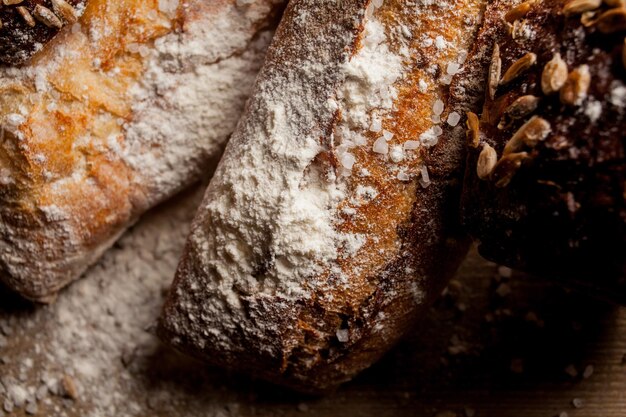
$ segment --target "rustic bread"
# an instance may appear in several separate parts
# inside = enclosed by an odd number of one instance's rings
[[[22,64],[56,35],[66,25],[76,23],[78,19],[83,13],[86,0],[3,0],[0,4],[0,64],[17,65]]]
[[[343,1],[291,0],[246,111],[211,182],[196,219],[158,328],[162,338],[173,346],[212,363],[251,374],[305,392],[330,390],[373,363],[413,325],[433,297],[439,294],[467,250],[467,240],[457,225],[463,159],[463,141],[439,140],[443,125],[453,125],[464,136],[464,127],[458,123],[461,115],[445,111],[451,76],[460,69],[479,22],[483,0],[448,0],[436,2],[347,0]]]
[[[207,161],[216,156],[236,124],[271,36],[270,25],[283,0],[263,0],[243,2],[234,0],[184,1],[90,0],[78,23],[66,27],[23,67],[0,67],[0,279],[26,297],[48,302],[60,288],[76,278],[135,221],[140,214],[199,178]]]
[[[626,303],[626,70],[625,65],[626,9],[623,2],[576,1],[552,0],[520,3],[509,0],[499,0],[490,5],[466,72],[458,76],[454,83],[471,84],[477,79],[485,92],[480,118],[470,115],[468,163],[462,203],[463,221],[470,233],[479,241],[480,254],[499,263],[545,276],[561,278],[585,287],[591,287]]]

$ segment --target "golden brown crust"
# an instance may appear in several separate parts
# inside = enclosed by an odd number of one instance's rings
[[[506,13],[516,5],[511,1],[497,1],[488,9],[484,26],[477,42],[477,50],[491,51],[498,44],[503,76],[507,69],[515,78],[509,83],[499,83],[494,97],[486,96],[480,122],[480,143],[470,144],[463,202],[463,220],[473,236],[479,240],[481,253],[494,261],[550,277],[562,277],[578,281],[578,285],[595,287],[612,298],[626,299],[626,138],[626,69],[621,57],[626,29],[626,23],[619,18],[625,9],[579,1],[551,0],[531,3],[523,17],[506,22]],[[481,180],[476,173],[479,156],[488,144],[497,151],[498,161],[491,169],[489,177]],[[486,74],[489,53],[476,54],[469,65]],[[489,85],[489,80],[483,77],[483,85]]]
[[[25,120],[13,131],[6,132],[0,154],[3,168],[12,173],[12,180],[2,186],[2,204],[3,238],[7,253],[4,260],[5,279],[10,286],[29,298],[46,299],[83,270],[85,265],[73,265],[74,258],[84,252],[93,253],[102,243],[114,239],[138,212],[146,209],[141,189],[132,188],[130,168],[120,159],[112,159],[103,145],[111,137],[121,137],[123,132],[117,118],[131,120],[131,104],[128,89],[142,74],[141,57],[127,51],[127,44],[148,42],[167,33],[171,28],[168,18],[158,12],[158,2],[115,2],[115,6],[101,1],[91,1],[80,21],[82,27],[87,28],[94,22],[101,22],[109,28],[108,35],[100,37],[96,44],[88,41],[83,31],[66,31],[36,57],[33,68],[51,65],[51,70],[45,75],[54,88],[41,93],[34,83],[18,78],[1,86],[2,91],[16,94],[1,94],[0,111],[2,115],[26,114]],[[100,60],[102,68],[119,68],[120,75],[113,78],[93,67],[94,60]],[[37,257],[8,257],[11,250],[23,251]],[[67,218],[55,218],[54,213],[48,215],[42,208],[66,213]],[[55,55],[61,46],[71,58],[59,60]],[[89,141],[77,140],[89,134]],[[37,282],[38,276],[45,276],[45,281]],[[155,16],[150,21],[143,16]],[[31,275],[32,280],[20,278]]]
[[[258,1],[247,7],[248,16],[237,10],[234,0],[219,0],[207,6],[191,0],[180,7],[156,0],[145,1],[127,0],[116,1],[94,0],[89,2],[78,23],[64,29],[24,67],[4,68],[0,74],[0,121],[3,125],[0,149],[0,278],[25,297],[41,301],[51,300],[59,289],[78,277],[143,212],[199,177],[203,163],[218,152],[242,106],[253,75],[248,73],[258,67],[265,40],[255,41],[255,33],[272,22],[272,11],[279,9],[280,0]],[[203,134],[206,122],[188,118],[204,115],[195,103],[168,102],[176,88],[184,88],[196,66],[209,65],[231,57],[236,60],[225,82],[240,78],[244,85],[232,87],[232,96],[223,96],[217,87],[201,92],[210,99],[222,101],[224,117],[213,121],[215,134]],[[173,122],[186,117],[191,126],[188,137],[175,138],[165,129],[136,127],[136,123],[147,124],[140,112],[167,106]],[[233,28],[232,42],[209,44],[195,27],[221,20],[241,25]],[[160,68],[167,77],[158,87],[169,89],[163,93],[147,89]],[[178,50],[192,55],[199,62],[167,62]],[[163,49],[175,43],[177,48],[163,59],[154,44],[159,40]],[[208,47],[188,52],[182,48],[192,42],[206,42]],[[151,168],[164,174],[150,176]],[[238,59],[246,53],[249,45],[251,55]],[[211,77],[211,69],[204,68],[207,77]],[[218,107],[213,101],[205,106]],[[182,114],[187,110],[198,114]]]
[[[263,146],[265,132],[252,129],[256,126],[272,125],[266,106],[274,110],[273,91],[287,107],[308,91],[316,92],[308,104],[315,109],[342,88],[344,61],[364,48],[363,17],[368,1],[318,2],[301,0],[290,3],[258,82],[256,92],[210,186],[199,213],[160,322],[160,336],[174,346],[216,364],[252,374],[308,393],[333,389],[373,363],[413,325],[433,297],[439,293],[467,250],[467,241],[455,222],[462,164],[462,142],[442,141],[430,148],[422,147],[399,162],[372,150],[380,135],[363,126],[354,128],[367,139],[367,145],[351,149],[355,162],[347,181],[347,195],[338,204],[335,234],[365,236],[365,242],[356,253],[344,257],[340,248],[319,274],[299,278],[295,267],[283,277],[287,282],[276,282],[278,254],[271,253],[272,241],[284,239],[287,232],[270,228],[260,235],[267,239],[257,243],[248,231],[272,222],[264,217],[265,206],[284,204],[278,199],[264,202],[258,194],[247,204],[248,189],[233,192],[250,172],[247,158]],[[433,107],[437,100],[447,101],[446,69],[468,45],[482,9],[482,1],[445,1],[431,7],[410,8],[402,1],[386,1],[376,13],[391,40],[403,25],[409,33],[407,66],[396,84],[398,94],[391,112],[382,119],[382,127],[394,136],[387,143],[390,149],[417,140],[433,127]],[[323,149],[312,160],[306,171],[339,173],[345,167],[340,148],[331,141],[339,135],[341,123],[350,117],[350,107],[322,114],[312,123],[320,130]],[[232,245],[260,252],[259,260],[252,274],[239,282],[232,264],[242,255],[220,252],[222,247]],[[304,92],[274,81],[282,77],[292,82],[306,80]],[[376,198],[360,200],[358,190],[376,190]],[[317,77],[291,70],[310,67],[323,72]],[[287,284],[303,289],[305,296],[292,296]],[[291,143],[310,132],[296,133],[281,139]],[[427,166],[431,178],[422,177],[423,186],[418,180],[422,167]],[[288,160],[270,178],[280,177],[282,169],[291,168]],[[393,39],[386,44],[393,52],[401,48]],[[430,46],[424,46],[421,34],[432,36]],[[264,184],[258,171],[260,187],[275,187],[276,183]],[[293,115],[290,126],[301,124],[298,115]],[[448,11],[452,9],[465,11],[450,18]],[[406,172],[408,181],[397,178],[398,172]],[[255,223],[242,226],[249,215]],[[445,121],[450,112],[436,113]],[[310,111],[319,114],[311,109],[297,108],[300,114]],[[222,217],[220,200],[226,201]],[[309,26],[302,30],[304,15]],[[304,178],[301,193],[307,192]],[[472,16],[470,23],[460,16]],[[271,291],[262,288],[274,284]],[[311,240],[325,237],[312,235]]]

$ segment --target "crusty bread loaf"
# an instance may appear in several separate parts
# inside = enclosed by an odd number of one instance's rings
[[[459,115],[445,110],[451,76],[460,70],[480,19],[483,2],[479,0],[447,0],[436,2],[348,0],[344,1],[292,0],[282,21],[246,111],[211,182],[197,216],[158,328],[162,338],[177,348],[216,364],[249,373],[301,391],[316,392],[332,389],[373,363],[413,325],[433,297],[439,294],[466,251],[467,241],[457,226],[463,141],[438,141],[444,124],[464,132]]]
[[[22,64],[56,35],[64,26],[75,23],[84,11],[86,0],[5,0],[0,3],[0,64],[17,65]]]
[[[470,127],[468,164],[463,199],[463,221],[472,235],[479,240],[481,254],[494,261],[545,276],[564,279],[573,284],[600,291],[604,295],[626,302],[626,69],[625,65],[626,9],[623,2],[608,2],[551,0],[521,3],[510,0],[498,0],[488,7],[484,24],[468,63],[469,70],[458,76],[454,83],[470,84],[477,79],[486,92],[479,120],[475,117]],[[479,72],[483,77],[471,76]]]
[[[0,279],[28,298],[43,301],[50,300],[60,288],[80,275],[143,212],[199,178],[207,161],[218,154],[237,121],[264,55],[271,34],[268,28],[283,0],[259,0],[242,3],[234,0],[184,1],[90,0],[78,23],[65,27],[24,67],[0,67],[0,122],[2,126],[0,148]]]

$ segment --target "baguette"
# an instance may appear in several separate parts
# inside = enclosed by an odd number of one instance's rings
[[[239,117],[270,38],[270,28],[282,0],[257,0],[241,5],[235,0],[200,1],[126,0],[120,1],[90,0],[78,23],[67,26],[23,67],[7,66],[0,69],[0,279],[27,298],[44,302],[52,300],[60,288],[75,279],[107,249],[142,213],[198,179],[207,161],[217,156]]]
[[[160,321],[159,333],[166,342],[181,350],[218,365],[244,372],[308,393],[331,390],[377,360],[414,324],[456,269],[467,250],[467,239],[456,222],[463,161],[463,141],[440,141],[441,126],[449,124],[463,134],[459,113],[447,115],[444,109],[453,72],[459,71],[479,22],[484,2],[479,0],[451,0],[428,2],[346,0],[342,1],[291,0],[280,26],[246,111],[209,186],[198,213]]]
[[[481,104],[474,111],[481,116],[470,135],[467,170],[462,203],[463,222],[472,236],[478,240],[480,254],[496,262],[550,278],[557,278],[568,284],[626,304],[626,9],[623,2],[599,2],[554,0],[520,3],[510,0],[499,0],[490,5],[473,53],[468,62],[469,71],[459,75],[458,83],[472,83],[471,71],[481,72],[480,84],[487,90]],[[501,78],[487,76],[488,68],[499,60],[501,64]]]

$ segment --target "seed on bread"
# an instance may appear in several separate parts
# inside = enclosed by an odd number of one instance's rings
[[[505,114],[514,119],[520,119],[527,116],[531,113],[536,110],[541,99],[539,97],[532,95],[526,95],[521,97],[516,100],[505,110]]]
[[[39,21],[48,27],[55,28],[60,28],[64,25],[59,18],[51,10],[44,6],[40,5],[36,5],[36,6],[33,12],[34,17]]]
[[[610,34],[623,31],[626,31],[626,7],[620,7],[608,10],[601,14],[595,22],[595,26],[597,27],[599,31],[605,34]]]
[[[34,8],[30,10],[25,6],[19,6],[15,8],[28,26],[33,27],[39,22],[50,28],[60,29],[63,25],[62,19],[70,23],[74,23],[78,20],[79,12],[74,6],[65,0],[50,0],[51,8],[45,6],[41,4],[36,4]],[[24,0],[2,0],[1,5],[13,6],[22,4]],[[4,26],[0,20],[0,30]]]
[[[602,5],[602,0],[570,0],[563,8],[563,13],[566,15],[580,14],[597,9]]]
[[[560,53],[556,53],[554,56],[545,66],[542,73],[541,84],[542,90],[544,94],[549,95],[557,92],[562,88],[566,81],[568,76],[568,68],[566,62],[561,57]]]
[[[71,4],[64,0],[51,0],[52,6],[57,15],[59,15],[65,20],[70,23],[75,23],[78,19],[79,14],[75,7],[71,5]]]
[[[18,12],[28,26],[33,27],[37,24],[35,20],[29,11],[24,6],[20,6],[16,8]]]
[[[545,140],[551,131],[551,126],[548,121],[538,116],[533,116],[529,121],[522,125],[505,146],[503,153],[504,156],[518,152],[525,146],[532,148],[536,146],[541,141]]]
[[[499,188],[503,188],[509,185],[511,181],[521,166],[524,160],[528,159],[529,157],[527,152],[520,152],[509,154],[504,156],[498,161],[491,174],[491,179],[495,182],[495,186]]]
[[[494,99],[500,79],[501,74],[502,62],[500,55],[500,47],[496,42],[493,49],[491,61],[489,68],[488,75],[488,91],[490,99]]]
[[[497,152],[493,147],[488,144],[484,144],[482,149],[479,155],[476,168],[478,177],[482,180],[487,180],[491,174],[497,162]]]
[[[507,22],[511,23],[526,16],[535,4],[536,4],[537,0],[529,0],[513,8],[506,13],[504,18]]]
[[[537,108],[541,99],[533,95],[525,95],[517,99],[506,108],[498,125],[498,129],[502,130],[509,126],[513,121],[525,118],[534,112]]]
[[[537,59],[537,55],[531,52],[526,54],[511,65],[505,73],[500,81],[500,85],[505,85],[511,82],[521,75],[525,72],[536,63]]]
[[[563,104],[570,105],[580,105],[587,96],[591,81],[591,77],[588,65],[581,65],[575,69],[569,74],[565,83],[560,91],[560,99]]]
[[[59,33],[65,25],[76,23],[81,15],[86,9],[87,0],[0,0],[0,65],[22,65],[34,54],[38,51]]]
[[[585,27],[590,27],[594,25],[596,23],[598,14],[599,14],[597,10],[593,11],[590,11],[582,13],[580,20],[582,25]]]
[[[477,148],[479,144],[480,136],[480,124],[478,116],[472,112],[467,112],[467,118],[466,125],[468,129],[467,132],[467,136],[470,144],[473,148]]]
[[[510,33],[512,38],[515,39],[524,38],[522,37],[528,36],[528,20],[524,18],[523,19],[515,20],[510,28],[511,33]]]

